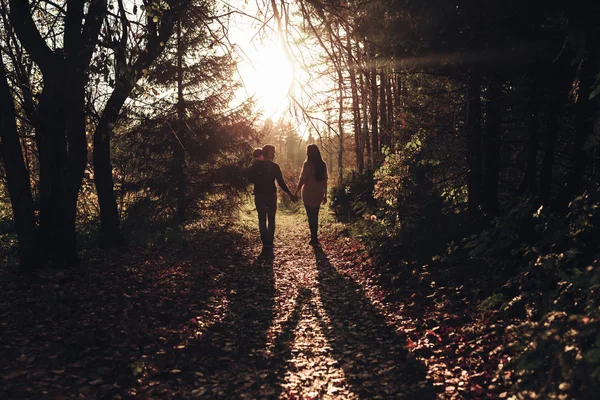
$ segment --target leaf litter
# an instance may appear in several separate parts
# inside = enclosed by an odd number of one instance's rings
[[[3,268],[0,286],[0,356],[1,398],[45,397],[62,398],[274,398],[303,399],[490,398],[498,396],[488,385],[504,360],[487,354],[497,345],[496,328],[475,323],[484,317],[460,311],[466,304],[454,300],[466,293],[409,279],[390,286],[361,243],[332,228],[322,236],[322,247],[314,250],[306,244],[307,230],[301,216],[281,213],[274,255],[259,254],[257,239],[249,236],[247,227],[206,236],[193,234],[189,240],[148,249],[141,246],[103,253],[101,257],[88,257],[85,268],[75,271],[43,271],[29,277],[16,270]]]

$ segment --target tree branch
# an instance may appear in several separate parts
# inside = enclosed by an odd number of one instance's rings
[[[107,0],[93,0],[89,7],[83,27],[82,32],[82,38],[81,43],[82,45],[80,57],[80,66],[85,69],[89,64],[97,43],[104,16],[107,10]]]
[[[64,39],[65,53],[67,58],[77,58],[81,47],[81,31],[84,12],[84,1],[78,0],[67,0],[67,12],[65,16],[65,24]]]
[[[29,1],[17,0],[9,0],[10,10],[9,15],[19,40],[30,55],[32,59],[40,68],[43,74],[47,73],[52,68],[62,59],[50,49],[42,37],[34,22],[30,12]]]

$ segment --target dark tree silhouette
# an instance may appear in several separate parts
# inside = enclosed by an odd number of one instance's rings
[[[80,1],[68,1],[63,21],[64,33],[61,39],[65,47],[52,50],[41,35],[32,17],[31,4],[23,1],[10,1],[10,20],[19,40],[43,75],[44,86],[39,98],[35,123],[35,128],[40,164],[40,243],[45,254],[57,265],[70,265],[78,262],[75,227],[77,199],[87,160],[87,148],[85,114],[85,87],[88,76],[86,72],[91,60],[106,8],[106,0],[91,1],[85,14],[84,9],[85,3]]]
[[[22,156],[22,151],[15,119],[15,113],[12,93],[8,85],[4,63],[0,57],[0,149],[6,174],[7,186],[11,200],[18,241],[20,262],[23,269],[30,270],[35,268],[38,260],[36,250],[38,234],[34,216],[34,205],[31,191],[29,174]]]
[[[100,245],[108,247],[118,246],[123,243],[123,237],[120,230],[120,220],[113,183],[111,159],[111,137],[114,126],[118,119],[122,108],[138,80],[142,78],[163,50],[166,43],[174,32],[175,26],[182,13],[190,5],[190,0],[177,1],[167,1],[168,7],[147,5],[158,9],[147,12],[146,23],[146,45],[141,51],[136,49],[132,39],[127,32],[129,22],[126,17],[124,8],[120,6],[120,21],[121,37],[113,45],[115,49],[115,87],[108,100],[101,115],[94,133],[94,145],[93,160],[96,186],[101,214]]]
[[[39,164],[39,232],[40,260],[47,261],[56,266],[66,266],[78,263],[76,240],[76,221],[78,198],[88,160],[88,142],[87,133],[93,119],[89,109],[97,107],[101,102],[89,103],[89,76],[105,71],[105,78],[109,75],[101,49],[108,48],[113,49],[116,67],[110,82],[114,81],[114,88],[102,110],[94,133],[94,174],[96,181],[101,213],[101,243],[106,246],[122,243],[114,195],[110,159],[110,137],[122,107],[135,85],[162,50],[182,10],[187,7],[189,1],[170,1],[162,5],[148,4],[146,8],[146,37],[138,36],[134,44],[129,33],[130,24],[123,2],[118,0],[118,14],[109,13],[107,0],[72,1],[62,6],[48,2],[11,1],[2,6],[3,22],[9,45],[3,49],[11,61],[23,111],[34,130]],[[6,144],[12,155],[4,159],[10,166],[11,200],[28,208],[31,201],[23,185],[31,185],[22,173],[15,173],[20,150],[11,138]],[[3,123],[10,128],[18,116],[11,108],[9,102],[4,102]],[[4,87],[3,97],[11,97],[10,87]],[[14,189],[15,179],[21,179],[20,189]],[[30,59],[36,67],[27,67],[23,63]],[[21,235],[26,249],[30,247],[25,236]],[[37,73],[38,68],[42,79],[35,84]],[[11,129],[6,129],[7,138],[12,137]],[[136,48],[143,42],[145,38],[145,48]],[[3,66],[3,83],[7,75]],[[31,262],[24,259],[24,264],[31,266]],[[24,232],[21,220],[19,230]]]

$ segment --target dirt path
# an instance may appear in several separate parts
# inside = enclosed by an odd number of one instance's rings
[[[331,235],[322,237],[322,247],[314,249],[307,245],[307,230],[300,216],[280,213],[278,217],[278,232],[273,255],[257,255],[245,268],[249,277],[234,288],[227,316],[203,338],[200,351],[207,356],[198,376],[198,387],[188,394],[210,398],[219,397],[232,398],[365,399],[430,398],[434,395],[425,379],[425,369],[417,362],[408,358],[404,347],[405,341],[386,322],[378,310],[367,298],[358,284],[338,271],[336,252],[344,245]],[[250,253],[259,254],[259,247],[253,247]]]
[[[363,275],[360,279],[351,275],[360,269],[360,248],[352,248],[357,242],[334,233],[322,235],[322,248],[308,247],[308,230],[303,215],[279,213],[276,245],[272,256],[261,256],[252,212],[248,212],[236,229],[221,233],[212,229],[150,236],[144,245],[142,238],[122,250],[106,252],[95,249],[84,255],[87,267],[74,271],[48,271],[27,277],[15,268],[0,270],[0,398],[93,398],[322,399],[363,399],[434,398],[435,392],[426,376],[426,367],[406,354],[406,335],[389,319],[401,314],[384,312],[378,287]],[[350,261],[341,256],[351,251],[356,253]]]

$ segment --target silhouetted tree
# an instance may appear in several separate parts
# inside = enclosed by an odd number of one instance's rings
[[[7,81],[6,71],[2,58],[0,57],[0,151],[6,176],[7,186],[11,201],[18,242],[20,264],[23,269],[30,270],[35,268],[38,262],[36,249],[38,233],[34,215],[34,205],[30,185],[29,174],[24,161],[15,118],[15,113],[12,94]]]

